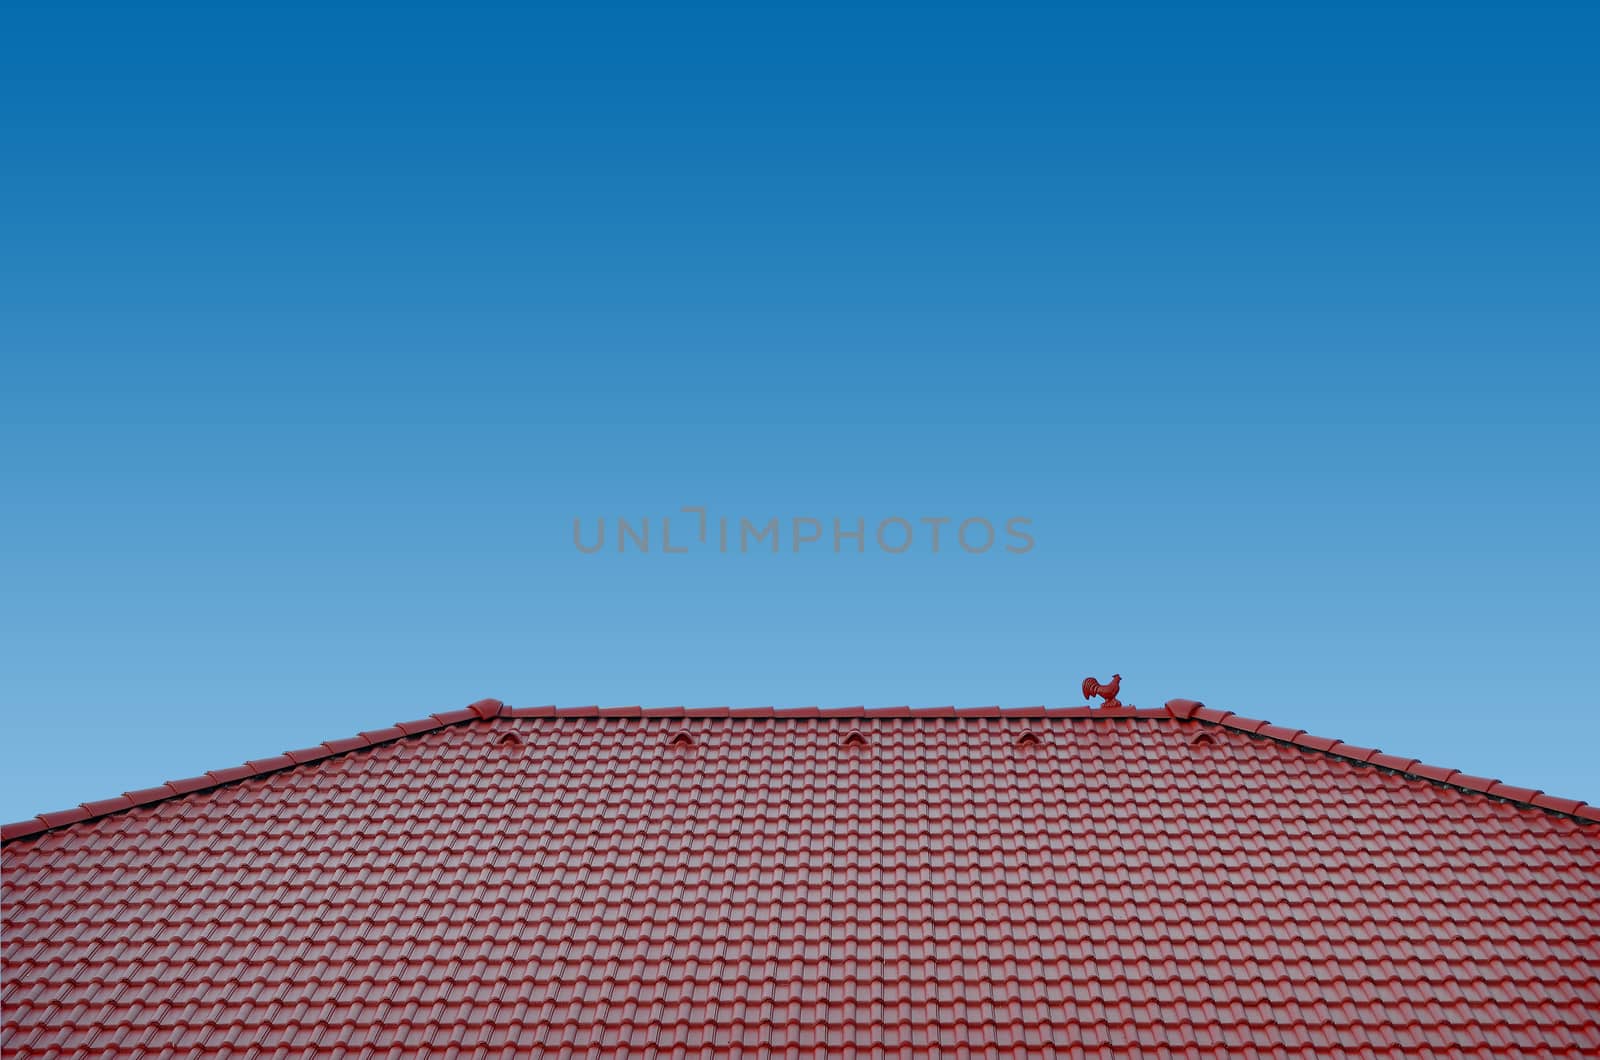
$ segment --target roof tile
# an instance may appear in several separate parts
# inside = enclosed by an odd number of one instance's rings
[[[1486,793],[1497,797],[1519,802],[1532,802],[1540,792],[1536,789],[1506,785],[1502,783],[1497,783],[1486,789]]]
[[[1418,764],[1416,759],[1381,753],[1377,753],[1368,758],[1368,764],[1403,772],[1410,771],[1412,767]]]
[[[154,788],[142,789],[123,793],[131,805],[142,805],[159,800],[171,797],[176,793],[168,786],[159,786]]]
[[[425,719],[397,722],[395,727],[398,728],[408,736],[428,731],[440,727],[442,723],[435,718],[431,717]]]
[[[9,823],[0,827],[0,840],[10,840],[26,837],[45,830],[50,826],[38,816],[27,820]]]
[[[1197,711],[1204,708],[1204,704],[1198,701],[1183,699],[1171,699],[1166,702],[1165,707],[1172,716],[1181,720],[1186,720],[1192,717]]]
[[[38,815],[35,819],[41,821],[45,826],[53,828],[65,826],[89,819],[92,815],[91,811],[81,806],[58,811],[54,811]]]
[[[469,705],[467,709],[471,710],[481,719],[486,720],[498,716],[506,706],[498,699],[486,698],[477,701]]]
[[[294,760],[287,755],[279,755],[264,759],[250,760],[246,764],[250,769],[259,774],[286,768],[295,764]]]
[[[1377,749],[1358,746],[1345,743],[1337,740],[1329,750],[1333,754],[1359,761],[1365,762],[1379,753]]]
[[[186,778],[168,781],[166,786],[172,789],[174,793],[180,795],[215,786],[217,782],[211,775]]]
[[[1584,803],[1580,800],[1552,796],[1544,793],[1538,793],[1530,801],[1533,805],[1559,813],[1574,814]]]
[[[324,744],[316,747],[288,751],[284,754],[295,763],[301,765],[328,757],[335,752]]]
[[[1235,715],[1230,715],[1223,718],[1220,723],[1228,727],[1255,734],[1266,728],[1270,727],[1271,723],[1265,720],[1248,718]],[[1200,716],[1198,711],[1196,717]]]
[[[82,808],[91,816],[112,813],[131,808],[135,805],[132,801],[125,796],[116,796],[116,797],[82,803]]]
[[[794,1057],[876,1052],[903,1057],[962,1051],[1114,1060],[1142,1050],[1206,1057],[1588,1055],[1600,1044],[1593,944],[1600,924],[1600,810],[1429,766],[1433,780],[1484,785],[1497,802],[1426,780],[1414,761],[1373,753],[1362,768],[1363,749],[1232,715],[1071,708],[1018,712],[991,708],[783,713],[757,708],[615,714],[509,708],[411,732],[405,744],[330,741],[322,758],[258,779],[247,766],[170,784],[184,794],[133,806],[126,798],[4,827],[6,1033],[18,1055],[259,1052],[299,1060],[342,1047],[382,1055],[495,1060],[539,1054]],[[1217,724],[1295,740],[1226,738],[1226,753],[1195,751],[1188,738]],[[694,733],[688,759],[665,746],[679,728]],[[861,732],[869,753],[840,753],[849,732]],[[1024,731],[1044,738],[1032,755],[1015,746]]]

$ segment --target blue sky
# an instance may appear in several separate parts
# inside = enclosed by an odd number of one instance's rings
[[[1600,90],[1589,52],[1597,16],[1579,5],[548,7],[108,6],[61,3],[6,15],[0,333],[3,348],[0,818],[10,820],[494,696],[519,704],[1074,704],[1083,675],[1123,673],[1125,699],[1150,707],[1174,696],[1597,802],[1600,458],[1597,279]],[[579,554],[571,520],[669,515],[687,504],[735,518],[1029,518],[1031,553]]]

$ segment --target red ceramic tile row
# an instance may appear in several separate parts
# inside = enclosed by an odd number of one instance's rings
[[[1175,701],[1166,711],[805,712],[510,709],[488,700],[469,708],[231,775],[6,843],[3,1026],[6,1055],[34,1057],[987,1056],[1579,1056],[1600,1054],[1600,831],[1578,816],[1366,759],[1358,749]]]

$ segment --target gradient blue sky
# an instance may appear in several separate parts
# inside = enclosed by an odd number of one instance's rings
[[[10,820],[494,696],[519,704],[1074,704],[1083,675],[1123,672],[1125,699],[1150,707],[1175,696],[1598,802],[1600,354],[1600,105],[1593,5],[1104,6],[94,6],[70,2],[8,9],[0,45],[3,556],[0,819]],[[1030,554],[579,555],[571,519],[659,516],[694,503],[734,517],[1029,517],[1038,545]]]

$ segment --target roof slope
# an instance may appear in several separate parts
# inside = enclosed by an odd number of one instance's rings
[[[1253,1056],[1560,1056],[1600,1052],[1600,836],[1591,808],[1441,771],[1297,734],[1175,701],[1168,710],[800,714],[511,711],[489,701],[427,726],[380,731],[297,764],[293,756],[194,785],[6,833],[3,1022],[7,1056],[364,1056],[958,1054]]]

